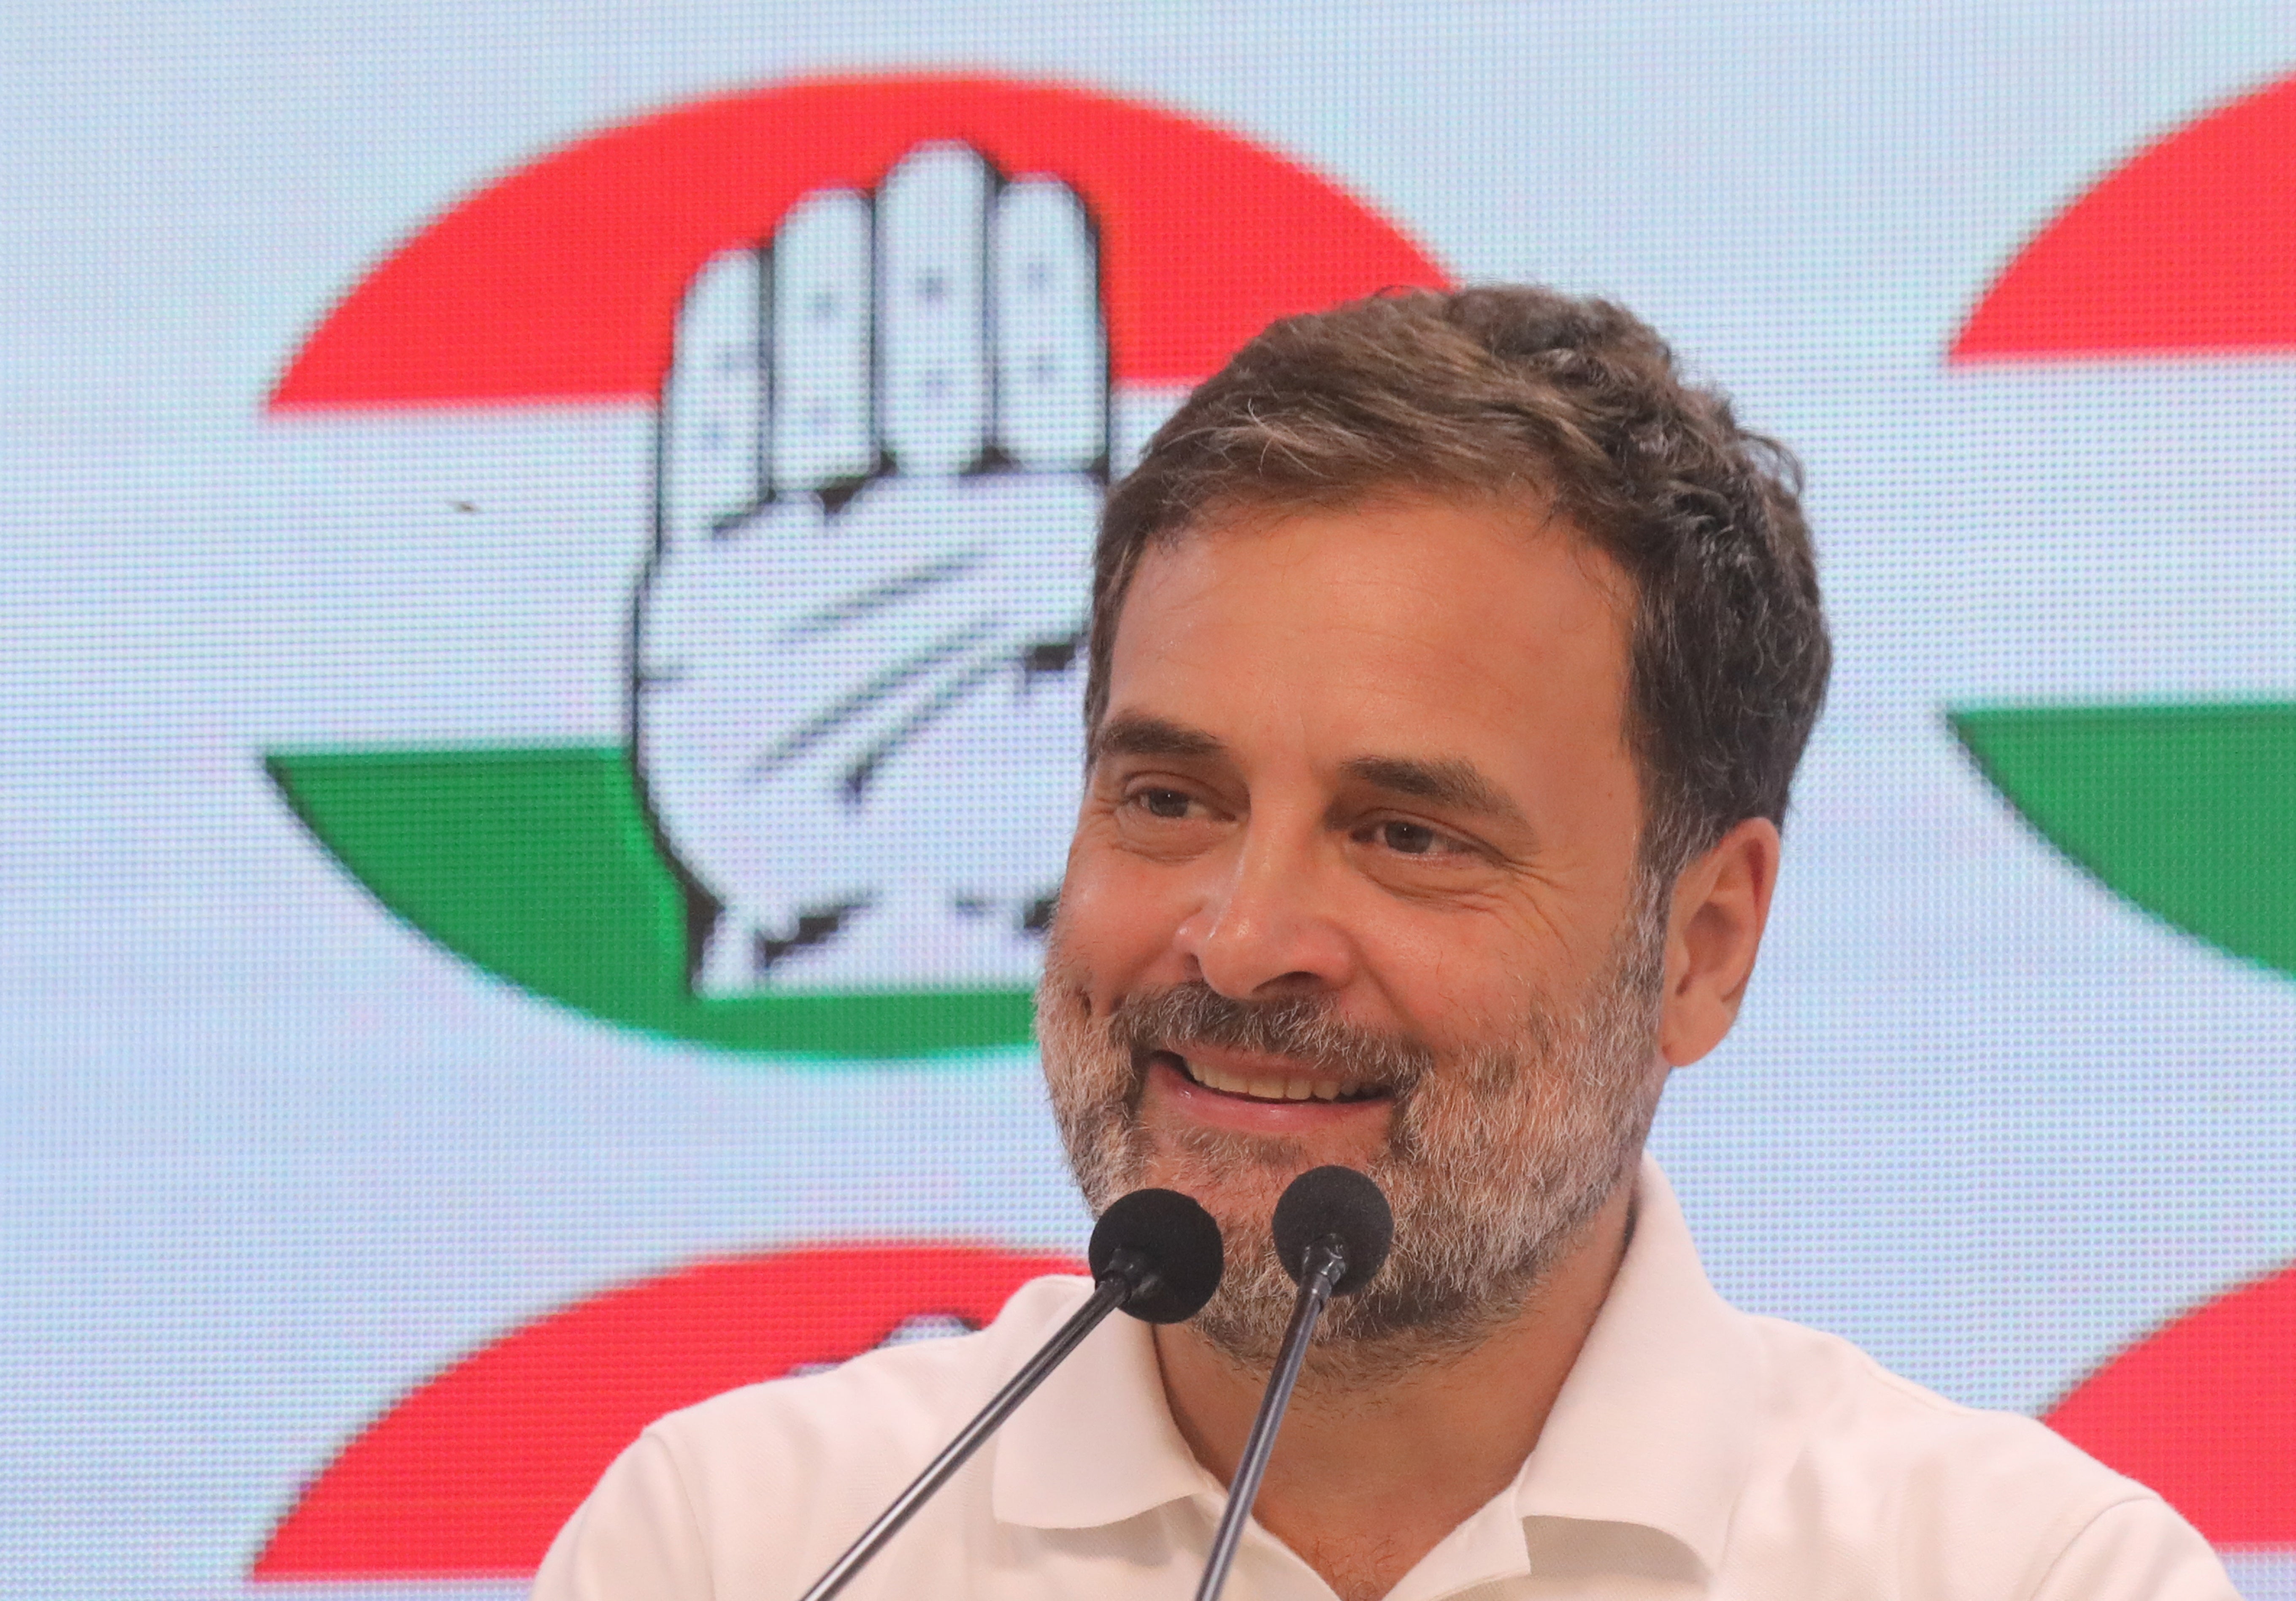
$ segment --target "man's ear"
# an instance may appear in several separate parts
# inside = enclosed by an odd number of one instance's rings
[[[1754,965],[1777,877],[1781,848],[1778,828],[1766,818],[1740,821],[1713,847],[1685,867],[1676,882],[1666,942],[1664,989],[1660,1029],[1660,1052],[1670,1067],[1685,1067],[1718,1046],[1736,1019]]]

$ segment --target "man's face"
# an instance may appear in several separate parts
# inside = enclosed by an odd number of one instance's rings
[[[1095,1209],[1141,1184],[1177,1187],[1206,1203],[1227,1236],[1231,1277],[1200,1326],[1246,1359],[1271,1351],[1292,1293],[1265,1240],[1275,1198],[1300,1170],[1337,1162],[1379,1178],[1398,1211],[1396,1252],[1379,1284],[1333,1310],[1335,1338],[1465,1340],[1512,1310],[1609,1195],[1639,1149],[1663,1074],[1654,1036],[1665,908],[1636,874],[1639,790],[1624,730],[1631,589],[1613,563],[1571,532],[1476,505],[1399,497],[1357,508],[1227,517],[1145,556],[1116,628],[1110,687],[1052,938],[1038,1015],[1049,1084],[1074,1165]]]

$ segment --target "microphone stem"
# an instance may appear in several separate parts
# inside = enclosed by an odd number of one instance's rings
[[[1129,1251],[1120,1251],[1107,1273],[1097,1281],[1090,1297],[833,1564],[804,1594],[800,1601],[830,1601],[927,1500],[972,1455],[1093,1329],[1135,1294],[1153,1288],[1156,1276]]]
[[[1196,1596],[1196,1601],[1218,1601],[1236,1554],[1243,1530],[1250,1515],[1283,1415],[1300,1375],[1313,1330],[1346,1270],[1346,1254],[1336,1238],[1326,1237],[1309,1247],[1294,1307],[1275,1365],[1230,1485],[1229,1495]]]

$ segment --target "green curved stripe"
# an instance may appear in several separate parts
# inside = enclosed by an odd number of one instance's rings
[[[685,907],[679,888],[649,835],[624,751],[611,747],[511,750],[303,751],[270,754],[265,766],[291,808],[341,864],[391,911],[449,950],[519,986],[607,1022],[737,1053],[898,1060],[1025,1043],[1030,1037],[1031,998],[1027,990],[796,995],[703,1000],[685,981]]]
[[[1985,774],[2056,848],[2116,891],[2156,916],[2235,956],[2296,976],[2296,704],[2188,705],[1976,710],[1950,713],[1953,728]]]

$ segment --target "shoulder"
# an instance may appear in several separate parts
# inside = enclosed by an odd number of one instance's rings
[[[1846,1560],[1896,1571],[1908,1594],[1964,1594],[2025,1597],[2066,1595],[2231,1597],[2233,1594],[2207,1544],[2155,1492],[2105,1466],[2032,1417],[1963,1406],[1892,1373],[1841,1337],[1772,1318],[1748,1318],[1770,1375],[1774,1421],[1751,1492],[1765,1503],[1757,1524],[1794,1530],[1817,1551],[1834,1545]],[[2062,1590],[2070,1575],[2090,1569],[2124,1572],[2130,1584]],[[2179,1584],[2134,1587],[2141,1572],[2185,1573]]]
[[[992,1325],[976,1333],[879,1348],[823,1372],[745,1386],[666,1416],[645,1431],[675,1460],[696,1498],[753,1505],[758,1492],[822,1494],[836,1486],[868,1495],[882,1484],[888,1497],[914,1475],[1089,1292],[1087,1280],[1062,1276],[1037,1278],[1018,1290]]]
[[[1751,1316],[1746,1319],[1764,1353],[1777,1410],[1801,1457],[1849,1468],[1863,1463],[1903,1483],[1905,1475],[1950,1471],[1956,1479],[1988,1468],[2074,1498],[2119,1496],[2141,1490],[2029,1416],[1964,1406],[1891,1372],[1854,1344],[1834,1334],[1771,1318]]]
[[[644,1594],[669,1597],[713,1593],[715,1582],[692,1589],[683,1577],[823,1567],[916,1474],[1090,1291],[1083,1278],[1048,1276],[1021,1286],[990,1327],[971,1334],[881,1348],[818,1374],[768,1381],[728,1392],[656,1420],[617,1460],[560,1535],[536,1584],[536,1597]],[[614,1583],[594,1590],[582,1577],[611,1567]]]

